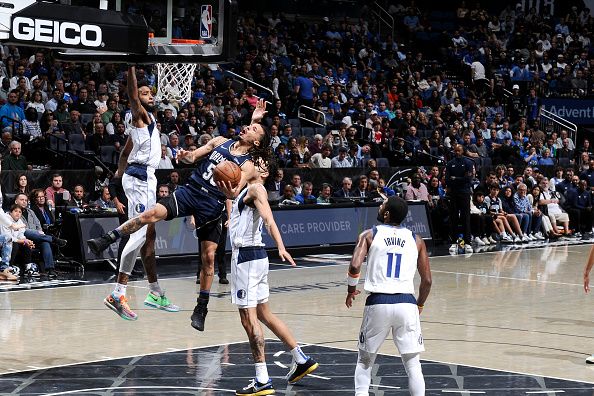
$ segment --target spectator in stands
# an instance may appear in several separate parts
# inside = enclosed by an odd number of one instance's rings
[[[511,186],[507,186],[503,189],[503,193],[501,196],[502,208],[506,215],[510,224],[515,231],[518,238],[523,242],[528,242],[532,240],[528,235],[530,226],[530,213],[523,211],[517,207],[514,192]],[[515,228],[516,221],[519,225],[519,229]],[[522,207],[524,211],[528,208]],[[528,202],[522,202],[521,203],[527,204]],[[511,217],[515,215],[515,219]]]
[[[68,206],[71,206],[81,208],[81,209],[87,206],[88,204],[86,197],[84,186],[80,184],[78,184],[74,186],[72,194],[70,199],[68,202]]]
[[[162,184],[158,186],[157,193],[157,200],[166,197],[170,195],[170,193],[169,186],[166,184]]]
[[[13,204],[8,212],[12,219],[13,223],[10,227],[1,227],[1,236],[4,241],[2,247],[2,263],[0,266],[0,280],[14,281],[18,281],[18,276],[15,276],[10,264],[18,264],[24,270],[26,264],[31,263],[31,250],[36,245],[30,240],[26,239],[24,235],[25,225],[22,219],[22,210],[20,206]]]
[[[332,193],[330,184],[326,183],[324,183],[321,188],[319,194],[316,201],[317,204],[329,204],[333,202],[334,202],[332,198]]]
[[[407,188],[404,199],[407,200],[415,200],[428,202],[430,199],[427,188],[421,180],[421,176],[416,172],[411,178],[411,184]]]
[[[347,158],[347,149],[344,147],[340,147],[338,151],[338,155],[331,159],[331,167],[334,168],[345,168],[352,167],[352,163]]]
[[[538,163],[537,163],[539,167],[542,166],[552,166],[556,165],[554,160],[551,156],[551,151],[549,148],[545,148],[542,152],[542,156],[539,158]]]
[[[169,181],[168,185],[170,190],[170,193],[173,193],[178,188],[180,181],[180,177],[179,172],[178,172],[174,170],[170,173],[169,177]]]
[[[62,194],[69,191],[63,188],[63,179],[61,173],[53,173],[52,176],[52,182],[51,186],[50,186],[45,189],[45,193],[46,199],[48,204],[54,207],[56,206],[56,201],[55,194]]]
[[[105,91],[99,91],[97,97],[97,99],[93,102],[97,109],[97,112],[102,115],[104,113],[108,110],[107,102],[108,98],[108,93]]]
[[[265,186],[269,194],[269,197],[280,197],[282,194],[287,183],[283,181],[284,176],[284,172],[282,169],[278,169],[275,174],[273,178],[268,178],[265,184]]]
[[[293,205],[298,205],[301,203],[295,199],[295,194],[293,189],[291,185],[286,185],[283,191],[283,193],[279,200],[279,204],[280,206]]]
[[[52,91],[52,98],[46,102],[45,107],[45,109],[50,111],[55,112],[57,111],[59,102],[64,99],[63,98],[63,93],[60,89],[56,88],[55,87]]]
[[[25,116],[24,112],[22,108],[18,103],[19,99],[19,94],[17,90],[12,90],[8,95],[8,99],[7,103],[0,107],[0,114],[1,124],[3,128],[12,127],[14,121],[20,122],[24,120]]]
[[[162,144],[161,149],[161,158],[158,166],[157,169],[173,169],[174,167],[170,158],[167,151],[167,146]]]
[[[100,198],[94,202],[92,203],[102,209],[110,209],[115,208],[115,204],[114,203],[111,199],[110,193],[108,187],[104,187],[101,194]]]
[[[69,118],[66,122],[62,123],[62,127],[66,135],[75,134],[84,134],[83,126],[80,120],[80,112],[77,110],[71,110]]]
[[[576,174],[572,181],[574,188],[568,189],[566,195],[565,208],[570,217],[570,221],[577,223],[576,229],[582,234],[591,234],[593,222],[592,211],[592,194],[585,180],[580,180]]]
[[[106,133],[104,124],[102,122],[95,124],[95,132],[91,136],[87,137],[86,142],[89,149],[99,155],[101,150],[101,146],[112,146],[114,141],[112,136]]]
[[[314,203],[316,202],[316,198],[313,194],[312,196],[313,188],[313,184],[308,181],[303,183],[303,187],[301,193],[295,195],[295,200],[302,204],[307,203]]]
[[[329,144],[325,144],[322,149],[322,153],[317,153],[312,155],[309,164],[311,168],[331,168],[332,161],[331,156],[332,152],[332,148]]]
[[[15,181],[14,188],[11,193],[23,193],[27,195],[29,195],[30,189],[30,185],[29,180],[26,174],[20,174],[16,177]]]
[[[106,132],[110,135],[114,135],[116,130],[117,124],[119,123],[123,123],[123,119],[121,113],[117,112],[114,112],[110,120],[106,123],[104,123],[106,127]]]
[[[554,230],[556,230],[556,226],[560,223],[563,227],[565,235],[569,235],[569,215],[560,207],[560,195],[549,188],[549,180],[545,177],[540,182],[540,187],[541,191],[538,200],[538,204],[544,206],[546,209],[546,214],[549,218]]]
[[[54,224],[55,220],[54,215],[46,201],[46,197],[43,189],[34,189],[30,195],[29,201],[31,204],[31,209],[36,216],[40,223],[43,230],[47,230],[47,227]]]
[[[115,132],[112,136],[112,138],[114,146],[119,153],[123,147],[124,148],[125,145],[128,138],[128,135],[125,134],[126,130],[125,124],[122,122],[120,122],[116,124]]]
[[[344,177],[342,181],[342,185],[340,189],[336,190],[333,195],[334,197],[341,198],[347,198],[351,197],[353,193],[352,192],[351,190],[352,186],[352,179],[348,177]]]
[[[78,111],[82,114],[93,114],[97,112],[97,107],[94,103],[94,101],[89,98],[87,88],[83,87],[78,92],[78,99],[73,103],[72,108]]]
[[[31,166],[27,162],[25,156],[21,155],[21,143],[16,141],[12,141],[9,146],[10,154],[2,159],[2,168],[5,170],[30,170]]]
[[[363,200],[368,197],[369,191],[368,193],[368,188],[369,180],[367,176],[363,175],[362,174],[359,178],[358,184],[358,188],[353,191],[352,196],[355,197],[360,197],[362,201]]]
[[[175,133],[171,133],[169,137],[169,143],[167,149],[168,155],[171,159],[175,160],[176,156],[177,158],[177,153],[181,148],[179,140],[179,136]]]
[[[41,250],[44,265],[44,269],[47,275],[52,278],[58,277],[54,269],[54,258],[50,243],[62,247],[68,244],[66,240],[45,234],[37,217],[33,211],[28,208],[29,201],[27,195],[18,193],[15,199],[15,203],[21,208],[23,221],[26,225],[26,229],[24,233],[25,237],[33,242],[37,248]]]
[[[304,105],[309,107],[313,107],[314,89],[314,83],[312,78],[307,77],[307,69],[305,65],[299,69],[297,80],[295,80],[294,89],[295,94],[298,96],[299,104]]]

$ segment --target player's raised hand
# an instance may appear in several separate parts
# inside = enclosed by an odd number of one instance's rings
[[[254,111],[252,115],[252,123],[257,122],[258,122],[263,119],[265,114],[267,113],[265,109],[266,109],[266,101],[263,99],[259,99],[257,103],[256,108]]]
[[[346,308],[351,308],[355,299],[355,297],[361,293],[360,290],[356,290],[352,293],[347,293],[345,304],[348,307]]]
[[[191,151],[189,151],[185,150],[181,148],[176,151],[176,152],[174,156],[174,160],[178,163],[181,161],[183,163],[187,164],[192,163],[191,155]]]
[[[279,256],[283,262],[286,261],[288,261],[292,266],[296,266],[296,264],[294,261],[294,260],[290,254],[284,249],[280,250],[279,251]]]
[[[239,185],[238,185],[234,187],[233,186],[228,180],[227,182],[221,181],[216,182],[216,183],[220,191],[229,199],[234,200],[237,195],[239,189]]]

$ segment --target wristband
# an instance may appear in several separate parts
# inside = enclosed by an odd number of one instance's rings
[[[420,304],[418,304],[416,305],[420,308],[424,308],[424,305]]]
[[[348,286],[356,287],[358,285],[360,274],[351,274],[350,272],[348,273],[347,282]]]

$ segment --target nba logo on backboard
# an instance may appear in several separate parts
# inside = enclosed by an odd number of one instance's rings
[[[201,5],[201,16],[200,33],[200,37],[204,39],[211,38],[212,34],[212,5]]]

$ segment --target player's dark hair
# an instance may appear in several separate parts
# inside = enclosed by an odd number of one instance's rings
[[[408,206],[407,202],[403,199],[397,196],[392,196],[388,198],[385,204],[385,209],[389,214],[390,219],[389,223],[394,224],[401,224],[406,217],[408,213]]]
[[[267,164],[271,162],[272,158],[274,158],[273,153],[271,146],[271,135],[269,129],[264,126],[260,124],[264,132],[261,137],[259,141],[260,144],[258,146],[254,145],[248,152],[252,156],[252,160],[256,165],[260,160]],[[273,174],[272,171],[268,173]]]

